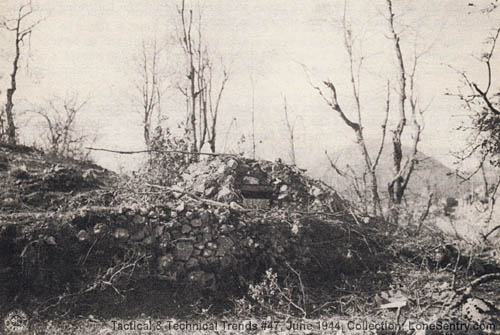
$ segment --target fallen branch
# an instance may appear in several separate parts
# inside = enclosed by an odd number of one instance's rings
[[[216,153],[200,152],[196,152],[176,150],[161,150],[157,149],[139,150],[134,151],[116,150],[101,148],[86,147],[87,150],[96,151],[100,151],[121,154],[132,154],[149,153],[153,152],[164,153],[175,153],[189,155],[197,155],[220,156],[225,156],[238,157],[237,155],[226,153]]]
[[[147,186],[164,190],[173,193],[177,193],[188,196],[189,197],[196,201],[205,203],[206,204],[218,207],[230,208],[237,211],[250,211],[243,208],[236,208],[236,207],[229,204],[224,203],[213,200],[201,198],[198,196],[192,193],[180,190],[165,186],[150,184],[145,183]]]
[[[500,280],[500,272],[495,272],[497,273],[492,273],[486,274],[477,278],[469,283],[468,285],[461,288],[457,289],[457,292],[463,292],[467,290],[478,286],[485,283],[496,280]]]

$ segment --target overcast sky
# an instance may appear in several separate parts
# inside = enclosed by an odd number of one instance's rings
[[[353,143],[353,136],[335,113],[329,110],[308,82],[308,75],[315,84],[329,78],[337,85],[340,101],[349,116],[353,111],[353,100],[349,84],[347,56],[342,43],[341,20],[344,0],[258,0],[246,1],[224,0],[199,1],[194,6],[202,9],[204,32],[214,58],[222,58],[231,75],[222,101],[218,151],[234,149],[241,134],[250,135],[251,73],[255,82],[256,137],[259,142],[256,155],[263,158],[288,157],[285,126],[283,122],[282,95],[286,94],[292,119],[297,119],[296,142],[298,164],[307,168],[324,160],[324,150],[335,151]],[[134,99],[134,88],[136,59],[142,41],[155,37],[164,44],[169,85],[174,86],[177,77],[171,71],[182,64],[174,38],[177,19],[175,8],[177,2],[172,0],[39,0],[40,15],[46,17],[33,34],[29,48],[29,61],[24,57],[16,100],[18,112],[49,98],[76,93],[89,100],[81,120],[85,127],[98,128],[100,135],[96,146],[118,149],[141,149],[143,145],[139,108]],[[414,51],[429,51],[421,58],[418,75],[418,88],[421,104],[430,104],[425,121],[426,126],[420,149],[448,163],[452,160],[446,155],[462,141],[463,134],[453,130],[463,117],[456,99],[445,95],[447,91],[456,91],[460,84],[456,72],[449,67],[465,70],[480,82],[484,69],[475,57],[484,51],[484,41],[500,21],[500,10],[487,14],[481,13],[478,6],[468,6],[471,1],[453,0],[393,0],[398,28],[402,33],[403,51],[409,60]],[[357,41],[357,54],[365,57],[361,89],[365,128],[370,141],[378,139],[384,107],[386,79],[393,79],[395,58],[387,33],[385,1],[349,0],[347,15]],[[0,49],[2,69],[2,102],[4,98],[13,44],[7,34],[2,31]],[[173,86],[167,93],[164,111],[173,122],[185,113]],[[97,162],[114,169],[121,165],[132,167],[137,160],[113,155],[95,154]],[[28,143],[39,134],[40,122],[31,120],[22,138]],[[1,0],[0,9],[5,17],[19,1]],[[234,121],[226,140],[228,127],[234,117]]]

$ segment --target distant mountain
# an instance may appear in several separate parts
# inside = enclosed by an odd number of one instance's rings
[[[431,190],[436,198],[451,197],[459,198],[468,194],[473,190],[483,185],[482,180],[479,174],[473,178],[468,182],[461,182],[460,178],[456,176],[455,171],[442,164],[438,159],[427,155],[423,152],[419,152],[416,157],[418,161],[409,183],[407,196],[411,197],[426,196]],[[330,155],[340,169],[355,171],[357,175],[361,176],[364,169],[364,162],[358,145],[352,145]],[[346,179],[340,176],[331,168],[326,156],[309,168],[310,173],[320,177],[324,181],[332,185],[341,192],[352,186]],[[379,184],[379,189],[383,198],[386,193],[388,183],[392,177],[393,166],[392,152],[390,147],[386,145],[382,153],[377,170],[377,177]],[[374,144],[367,146],[373,161],[378,149]],[[410,149],[407,147],[403,147],[404,158]]]

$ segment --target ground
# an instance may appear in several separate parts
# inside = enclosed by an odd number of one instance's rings
[[[87,162],[80,162],[48,156],[31,147],[0,147],[0,223],[1,301],[0,308],[4,333],[13,329],[13,316],[26,315],[28,325],[18,324],[35,334],[230,334],[243,332],[265,334],[326,334],[396,333],[377,329],[405,325],[399,334],[438,334],[415,329],[427,325],[445,325],[473,329],[474,325],[495,325],[495,329],[471,333],[500,333],[500,325],[497,314],[500,307],[500,269],[498,253],[498,236],[465,238],[466,232],[462,208],[446,216],[435,207],[422,225],[404,215],[397,226],[381,219],[360,216],[331,188],[306,176],[300,169],[277,162],[256,161],[234,157],[215,158],[197,163],[178,176],[173,186],[154,178],[151,170],[131,176],[120,176]],[[251,209],[239,190],[242,184],[270,191],[277,201]],[[443,220],[453,221],[455,229],[448,231],[439,227]]]

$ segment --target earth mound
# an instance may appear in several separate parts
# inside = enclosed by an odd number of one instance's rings
[[[245,294],[252,283],[259,281],[268,268],[272,268],[283,278],[292,270],[302,274],[304,285],[329,287],[346,276],[358,276],[364,273],[375,273],[387,265],[386,236],[378,233],[377,222],[367,223],[347,211],[346,204],[334,190],[305,176],[300,169],[277,162],[256,161],[232,157],[217,157],[191,165],[178,184],[170,187],[141,182],[130,178],[122,178],[93,164],[59,160],[27,147],[1,147],[3,192],[0,226],[2,281],[6,283],[0,293],[8,301],[22,302],[38,313],[47,312],[55,308],[73,308],[77,299],[109,300],[132,299],[133,292],[147,286],[155,292],[174,289],[186,298],[197,299],[201,296],[224,297]],[[263,195],[268,203],[265,207],[249,208],[244,200],[249,196],[258,198]]]

